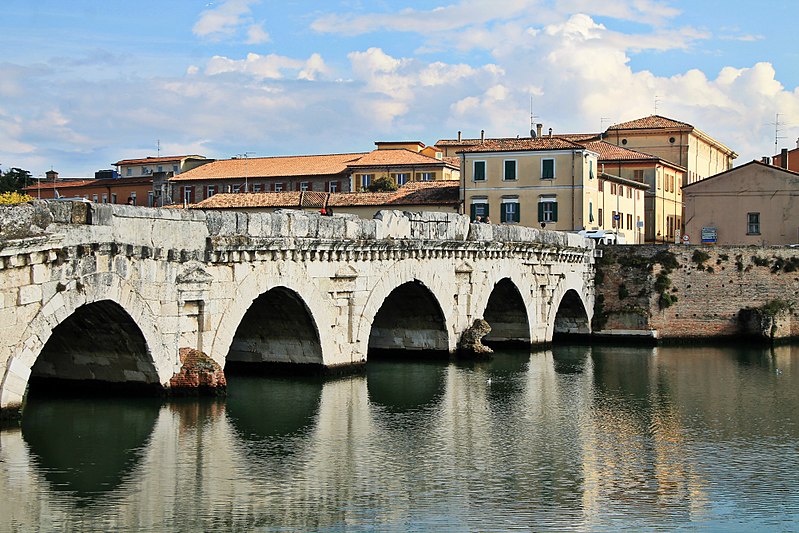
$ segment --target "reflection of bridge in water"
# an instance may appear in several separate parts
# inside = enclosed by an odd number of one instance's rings
[[[593,246],[579,236],[520,227],[470,224],[467,217],[452,214],[383,212],[373,221],[344,216],[324,217],[298,212],[268,214],[163,210],[63,202],[16,208],[39,232],[0,240],[0,286],[8,296],[0,300],[3,321],[0,339],[0,407],[9,410],[19,407],[29,383],[51,380],[165,387],[180,366],[179,349],[186,347],[203,351],[219,363],[279,363],[329,368],[363,364],[370,349],[454,351],[463,332],[478,318],[484,318],[494,328],[487,340],[511,340],[534,344],[549,342],[557,331],[587,333],[593,309]]]
[[[390,531],[410,522],[463,530],[554,523],[570,528],[592,529],[601,516],[651,517],[662,526],[664,513],[677,523],[709,514],[711,482],[706,455],[714,450],[685,437],[707,425],[721,448],[740,445],[726,435],[760,435],[778,445],[780,428],[798,402],[738,405],[734,398],[760,395],[765,381],[774,379],[767,354],[760,362],[738,360],[730,351],[710,351],[701,359],[685,348],[650,348],[648,356],[631,349],[560,347],[554,352],[502,354],[488,363],[373,363],[366,374],[337,380],[264,378],[233,380],[228,400],[179,402],[157,405],[44,402],[32,405],[20,429],[0,431],[0,514],[5,524],[24,531],[57,529],[60,523],[84,530],[244,530],[273,527],[312,529],[384,525]],[[748,365],[754,368],[740,388],[721,385],[700,398],[708,386],[687,387],[693,380],[701,384],[733,381]],[[766,466],[740,462],[735,475],[743,485]],[[798,358],[782,346],[775,357],[786,365]],[[740,489],[742,507],[753,489]]]

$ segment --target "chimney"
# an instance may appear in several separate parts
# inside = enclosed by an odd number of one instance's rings
[[[542,132],[543,124],[541,123],[537,123],[536,125],[537,137],[539,137],[539,139],[542,135]]]
[[[485,140],[485,130],[481,130],[481,142],[482,144]]]
[[[788,169],[788,149],[784,147],[781,151],[780,156],[780,167],[784,169]]]
[[[769,165],[771,164],[769,156],[764,156],[761,158],[761,162],[764,164]]]
[[[548,130],[549,136],[551,139],[552,135],[552,128],[550,128]]]
[[[53,181],[53,182],[57,181],[59,173],[53,170],[50,170],[45,173],[46,179],[48,181]]]
[[[463,132],[459,131],[457,133],[457,142],[460,143],[462,142],[462,133]]]

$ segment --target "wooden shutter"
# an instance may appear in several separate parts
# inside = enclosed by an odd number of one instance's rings
[[[544,219],[544,202],[539,202],[538,205],[538,221],[543,223]]]
[[[516,203],[516,207],[514,221],[518,223],[520,222],[520,209],[521,205],[520,203]]]
[[[507,204],[503,203],[501,204],[500,221],[502,223],[508,222],[507,221]]]
[[[552,222],[557,222],[558,218],[558,206],[557,202],[552,202]]]
[[[470,207],[470,212],[471,220],[473,223],[476,219],[476,211],[477,205],[473,203]]]

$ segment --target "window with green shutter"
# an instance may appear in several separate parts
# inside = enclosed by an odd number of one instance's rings
[[[517,200],[513,201],[503,201],[502,205],[501,216],[501,222],[506,223],[520,223],[520,205]]]
[[[555,159],[542,159],[542,179],[555,179]]]
[[[473,181],[486,181],[486,161],[473,161]]]
[[[546,197],[539,200],[538,209],[538,221],[546,223],[557,222],[557,202],[554,198]]]
[[[503,180],[517,180],[517,160],[504,160],[504,175]]]
[[[486,199],[485,201],[472,203],[470,211],[471,221],[474,222],[477,220],[477,216],[484,220],[489,214],[489,205]]]

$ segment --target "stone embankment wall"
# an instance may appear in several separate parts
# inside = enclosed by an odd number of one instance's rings
[[[799,250],[786,247],[645,245],[604,247],[602,258],[597,259],[596,295],[593,328],[596,334],[638,336],[668,339],[748,336],[771,340],[799,336]]]

